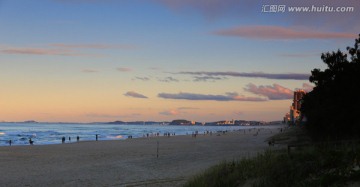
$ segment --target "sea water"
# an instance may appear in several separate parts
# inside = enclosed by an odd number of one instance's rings
[[[159,125],[145,125],[141,124],[137,125],[102,124],[81,124],[71,123],[67,124],[59,123],[0,123],[0,146],[9,145],[9,140],[11,140],[13,145],[29,145],[29,139],[33,140],[35,145],[54,144],[60,144],[62,137],[65,137],[67,143],[75,142],[78,135],[81,141],[95,141],[98,134],[98,140],[122,140],[128,138],[128,136],[132,136],[133,138],[146,137],[147,135],[152,136],[158,133],[162,136],[166,133],[178,135],[185,135],[197,132],[201,134],[205,132],[232,131],[256,128],[278,128],[278,126],[181,126]]]

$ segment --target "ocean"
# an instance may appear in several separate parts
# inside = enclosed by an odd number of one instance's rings
[[[191,134],[197,131],[200,135],[205,132],[232,131],[257,128],[278,128],[283,127],[278,125],[258,126],[181,126],[159,125],[145,125],[141,124],[137,125],[102,124],[93,124],[51,123],[0,123],[0,146],[8,146],[11,139],[13,145],[29,145],[29,139],[34,140],[34,145],[57,144],[61,144],[62,136],[66,139],[65,143],[72,143],[77,141],[75,137],[79,136],[80,141],[95,141],[97,134],[99,141],[108,140],[123,140],[128,138],[128,136],[132,136],[132,138],[146,137],[147,135],[152,136],[158,133],[161,137],[166,133],[181,135]]]

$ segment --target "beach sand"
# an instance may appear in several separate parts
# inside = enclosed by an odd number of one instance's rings
[[[199,135],[194,139],[191,135],[185,136],[158,137],[131,139],[114,141],[97,141],[61,144],[57,145],[9,146],[0,147],[0,186],[123,186],[181,186],[191,177],[220,162],[226,160],[238,159],[242,157],[250,157],[269,148],[266,138],[275,134],[275,130],[262,129],[255,137],[255,130],[243,132],[244,131],[229,132],[225,134]],[[157,159],[157,142],[159,142],[159,156]]]

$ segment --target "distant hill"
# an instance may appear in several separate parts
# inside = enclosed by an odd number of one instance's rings
[[[112,122],[108,122],[104,124],[126,124],[126,122],[122,121],[114,121]]]
[[[201,125],[201,123],[190,121],[183,119],[176,119],[178,120],[174,120],[168,125]]]
[[[38,122],[33,120],[30,120],[22,122],[23,123],[38,123]]]

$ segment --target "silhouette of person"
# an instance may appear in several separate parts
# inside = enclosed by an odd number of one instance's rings
[[[12,140],[9,140],[9,144],[11,147],[12,141]]]
[[[62,143],[65,143],[65,137],[62,137]]]
[[[96,134],[96,141],[98,141],[98,134]]]
[[[33,145],[34,140],[33,142],[31,138],[29,140],[29,144],[32,145]]]
[[[79,142],[80,137],[78,135],[77,138],[77,142]]]

